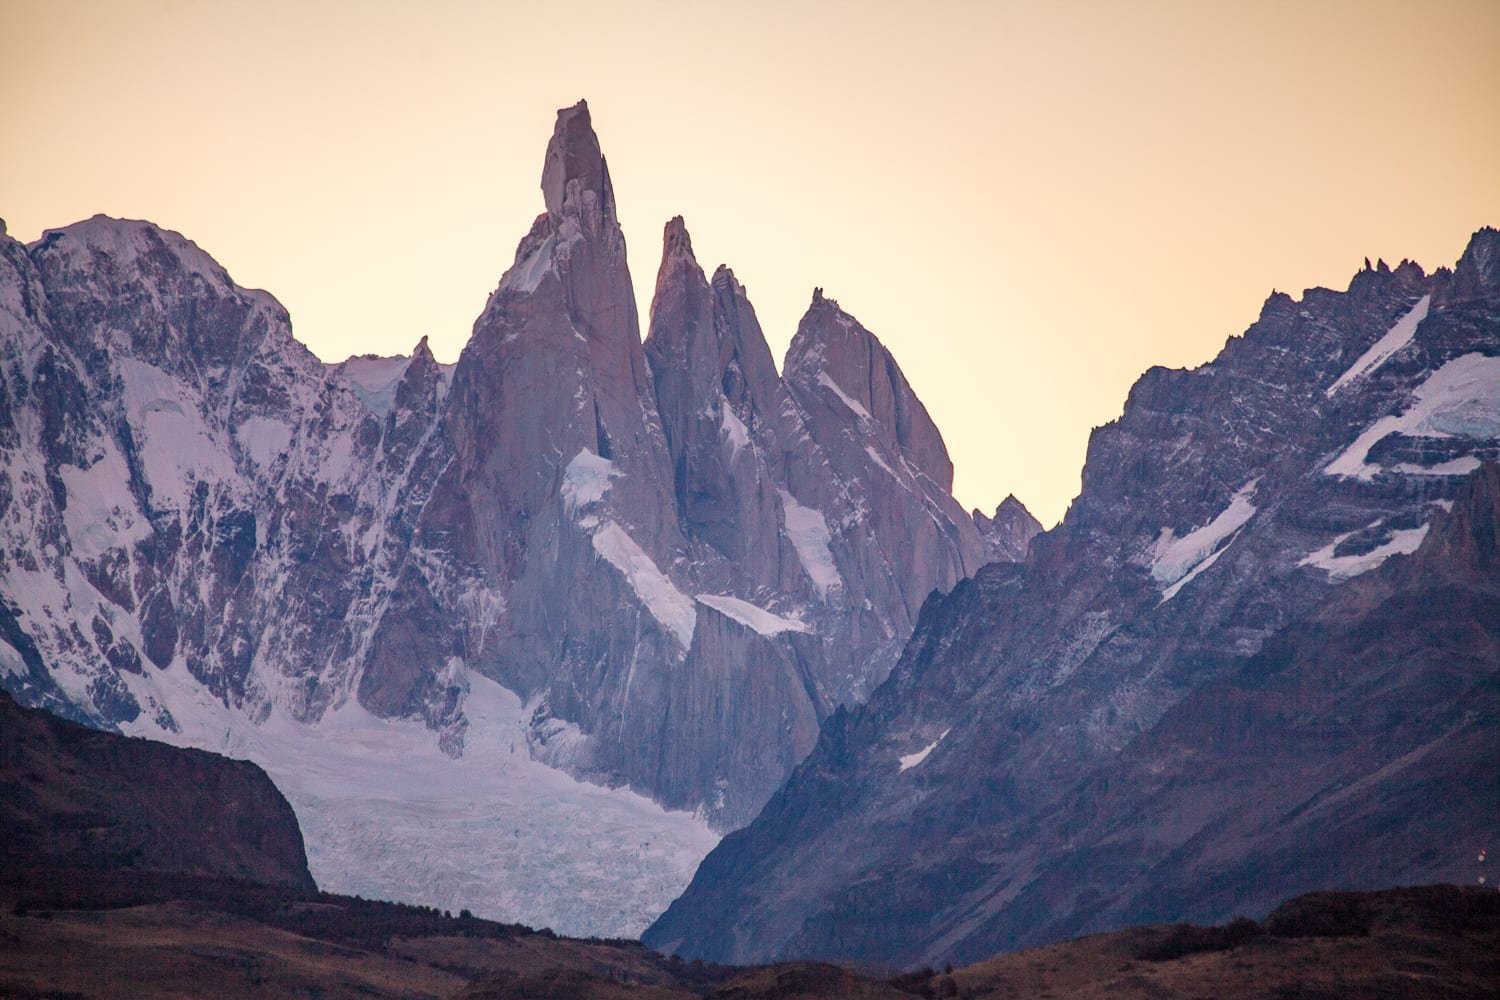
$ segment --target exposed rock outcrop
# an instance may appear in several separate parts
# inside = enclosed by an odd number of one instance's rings
[[[1031,539],[1042,532],[1042,526],[1014,495],[1008,495],[996,509],[992,517],[984,515],[980,510],[974,510],[971,515],[985,544],[989,561],[1021,562],[1025,560]]]

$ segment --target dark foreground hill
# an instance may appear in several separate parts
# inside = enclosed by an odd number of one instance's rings
[[[636,942],[581,940],[421,908],[213,878],[133,872],[99,875],[37,870],[0,888],[0,995],[17,997],[310,996],[513,998],[635,998],[745,1000],[761,998],[1057,997],[1249,998],[1280,1000],[1344,997],[1463,998],[1493,996],[1500,987],[1500,893],[1481,887],[1432,886],[1372,893],[1321,893],[1292,900],[1261,923],[1245,920],[1214,929],[1181,925],[1137,928],[1005,956],[961,969],[883,975],[814,963],[790,963],[746,969],[689,963],[660,956]]]
[[[38,710],[22,708],[0,690],[0,873],[5,879],[38,867],[90,871],[166,871],[242,879],[313,889],[300,830],[290,805],[259,766],[205,752],[90,729]]]

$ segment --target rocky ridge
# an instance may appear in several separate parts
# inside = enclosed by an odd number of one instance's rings
[[[1201,369],[1148,371],[1133,387],[1121,418],[1093,433],[1081,492],[1061,526],[1032,540],[1024,563],[995,564],[926,606],[899,666],[864,706],[837,713],[825,723],[817,747],[751,825],[725,838],[645,940],[685,955],[740,962],[795,956],[918,962],[955,961],[1150,919],[1223,919],[1278,895],[1336,884],[1363,886],[1422,878],[1466,878],[1468,847],[1496,834],[1494,783],[1481,775],[1495,739],[1494,685],[1500,666],[1492,505],[1500,446],[1500,232],[1477,232],[1456,269],[1426,274],[1415,264],[1367,267],[1344,290],[1271,295],[1256,323]]]

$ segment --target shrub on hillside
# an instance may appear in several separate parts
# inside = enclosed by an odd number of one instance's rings
[[[1165,936],[1142,946],[1137,952],[1137,959],[1154,962],[1169,961],[1194,953],[1231,950],[1260,936],[1266,932],[1256,921],[1241,917],[1224,925],[1207,927],[1185,924],[1174,925]]]

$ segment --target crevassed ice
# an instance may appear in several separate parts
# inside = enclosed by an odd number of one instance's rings
[[[1397,433],[1411,437],[1459,437],[1488,440],[1500,437],[1500,357],[1482,355],[1476,352],[1449,361],[1430,375],[1416,390],[1414,403],[1404,413],[1382,417],[1363,432],[1339,455],[1323,468],[1324,474],[1370,480],[1383,469],[1367,462],[1370,450],[1386,436]]]
[[[276,713],[260,727],[206,696],[180,663],[139,682],[151,684],[184,728],[181,734],[163,733],[142,719],[125,727],[129,732],[254,761],[265,769],[290,802],[302,827],[312,873],[323,890],[434,906],[581,936],[636,937],[681,893],[718,836],[688,812],[671,812],[630,790],[589,785],[529,758],[525,738],[528,713],[518,697],[487,678],[463,671],[469,724],[463,757],[451,760],[437,748],[435,736],[418,722],[375,718],[351,700],[315,725],[302,725]]]
[[[395,395],[412,359],[406,356],[373,357],[352,357],[339,364],[326,366],[335,370],[347,381],[354,392],[376,416],[385,417],[394,404]]]

